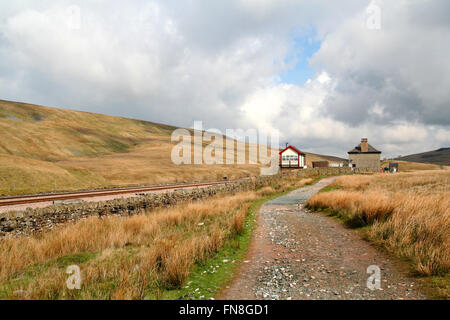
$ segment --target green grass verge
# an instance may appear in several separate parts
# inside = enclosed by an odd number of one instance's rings
[[[337,185],[332,185],[334,184],[327,186],[320,190],[320,192],[328,192],[335,191],[341,189],[341,187]]]
[[[77,254],[68,255],[42,264],[37,264],[17,273],[11,280],[0,283],[0,299],[9,299],[14,296],[13,292],[27,287],[29,283],[33,281],[37,274],[41,274],[47,272],[51,268],[57,268],[60,272],[64,273],[67,267],[71,265],[82,265],[96,258],[100,253],[79,253]]]
[[[286,191],[273,194],[252,202],[244,224],[243,232],[229,240],[225,244],[216,254],[205,263],[195,265],[189,277],[181,289],[168,289],[156,282],[147,287],[145,299],[177,300],[182,299],[211,299],[228,283],[232,280],[234,273],[240,262],[244,259],[251,241],[253,231],[256,226],[256,213],[265,202],[286,194],[295,188],[290,188]],[[82,270],[84,265],[99,263],[100,252],[95,253],[83,253],[69,255],[43,263],[31,266],[19,272],[9,280],[0,283],[0,299],[20,298],[13,293],[26,289],[38,276],[53,270],[52,272],[64,273],[68,265],[78,265]],[[82,299],[85,294],[92,292],[97,299],[110,299],[109,293],[115,286],[115,279],[111,277],[110,281],[92,284],[81,291],[71,291],[69,296],[64,295],[59,292],[49,293],[48,299]],[[109,259],[101,263],[116,263],[118,259],[127,259],[139,248],[129,247],[125,249],[116,249]]]
[[[213,298],[232,280],[235,272],[240,263],[244,260],[252,238],[252,233],[256,226],[256,213],[264,203],[286,194],[298,188],[292,187],[285,191],[273,194],[252,202],[251,206],[244,225],[244,231],[227,242],[216,254],[213,258],[209,259],[206,263],[196,266],[188,278],[183,288],[174,290],[161,290],[147,295],[146,299],[179,300],[205,300]],[[314,178],[313,183],[304,186],[311,185],[328,176],[326,175],[320,175]]]
[[[256,213],[264,203],[292,191],[293,188],[287,191],[273,194],[253,202],[250,208],[244,225],[244,229],[242,233],[229,240],[216,254],[213,258],[208,259],[205,264],[196,265],[194,269],[181,289],[169,290],[165,289],[147,294],[146,299],[152,300],[156,299],[167,300],[205,300],[213,298],[231,281],[238,266],[244,259],[251,242],[252,233],[256,226]]]
[[[244,225],[243,232],[229,240],[225,244],[215,255],[204,263],[195,265],[189,277],[181,289],[167,289],[157,283],[150,284],[145,290],[145,299],[209,299],[214,297],[231,281],[238,266],[244,259],[252,238],[252,233],[256,225],[256,213],[263,204],[268,201],[286,194],[298,187],[292,187],[282,192],[277,192],[251,203]],[[68,255],[45,263],[37,264],[19,272],[8,280],[0,283],[0,299],[20,298],[20,293],[18,296],[14,293],[25,289],[30,285],[34,285],[35,280],[38,276],[51,272],[64,273],[68,265],[78,265],[82,269],[86,264],[107,263],[117,263],[118,259],[130,259],[139,248],[127,247],[126,249],[115,249],[108,259],[101,259],[101,252],[91,253],[84,253]],[[72,291],[68,293],[53,290],[47,294],[46,299],[83,299],[86,295],[95,297],[97,299],[110,299],[110,292],[114,289],[117,279],[109,277],[100,283],[93,283],[81,291]],[[312,184],[323,178],[325,176],[316,176]]]

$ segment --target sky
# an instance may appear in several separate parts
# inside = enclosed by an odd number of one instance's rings
[[[19,0],[0,2],[0,99],[10,100],[135,118],[192,128],[194,121],[203,121],[204,128],[273,130],[280,134],[280,144],[288,142],[303,150],[346,157],[346,152],[354,147],[364,136],[387,157],[427,151],[450,146],[450,2],[446,0],[371,1],[355,0],[328,1],[280,0],[239,0],[217,1],[195,0],[134,1],[104,0],[78,1]]]

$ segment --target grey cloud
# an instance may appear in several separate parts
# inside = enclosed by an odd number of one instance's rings
[[[378,134],[381,130],[393,129],[395,134],[404,137],[405,127],[421,134],[423,127],[428,134],[416,143],[404,139],[398,142],[400,149],[387,145],[386,150],[396,151],[425,148],[448,142],[445,137],[450,123],[449,95],[450,79],[449,1],[434,1],[382,2],[382,30],[373,33],[364,28],[364,11],[369,1],[352,0],[331,2],[298,0],[164,1],[50,1],[0,2],[0,98],[138,118],[182,126],[191,126],[194,120],[203,120],[206,127],[228,128],[269,126],[282,132],[286,140],[319,152],[340,152],[352,147],[362,135],[373,133],[375,143],[383,144],[386,137]],[[312,30],[316,30],[318,39],[324,43],[310,62],[319,75],[324,70],[331,76],[331,85],[324,86],[315,80],[305,87],[279,88],[279,74],[285,67],[282,62],[290,55],[292,37],[302,35]],[[67,7],[76,4],[81,8],[81,30],[67,29]],[[438,142],[429,137],[438,132],[441,138]],[[264,107],[266,93],[273,98]],[[244,108],[249,108],[253,117],[248,118]],[[302,133],[297,126],[306,126]]]
[[[364,121],[379,121],[368,112],[371,106],[378,103],[386,107],[387,114],[380,120],[390,123],[400,120],[417,121],[427,124],[442,125],[450,125],[450,97],[447,92],[450,85],[450,63],[447,57],[450,55],[450,42],[448,1],[434,1],[430,2],[414,1],[401,3],[384,1],[382,5],[382,23],[381,30],[375,31],[368,30],[360,23],[361,15],[349,20],[344,27],[325,38],[322,47],[312,59],[312,65],[328,70],[337,83],[336,89],[327,99],[327,113],[333,115],[336,119],[352,124]],[[435,15],[437,20],[431,20]]]

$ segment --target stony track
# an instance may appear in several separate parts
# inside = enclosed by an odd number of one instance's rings
[[[258,213],[258,225],[246,261],[239,267],[235,279],[219,298],[224,299],[284,299],[288,300],[313,299],[422,299],[427,298],[416,289],[418,284],[408,276],[402,265],[391,259],[385,254],[362,239],[358,232],[348,229],[337,221],[320,213],[310,212],[303,207],[308,198],[333,181],[334,178],[327,178],[312,186],[301,188],[289,194],[266,203]],[[367,279],[371,276],[367,272],[367,267],[377,265],[381,271],[381,289],[370,290],[367,286]]]

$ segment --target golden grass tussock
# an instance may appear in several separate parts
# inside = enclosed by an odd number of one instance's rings
[[[419,273],[427,275],[446,274],[450,269],[450,194],[448,191],[446,194],[437,194],[425,196],[416,195],[413,193],[407,193],[400,198],[390,218],[383,223],[375,223],[368,235],[375,240],[381,239],[386,247],[393,251],[398,252],[401,256],[413,257],[416,262],[416,268]]]
[[[244,230],[244,224],[252,202],[263,197],[255,192],[243,192],[236,194],[216,197],[149,212],[129,217],[108,216],[103,218],[93,217],[60,227],[50,232],[34,236],[11,238],[0,240],[0,290],[5,297],[23,299],[63,299],[67,298],[100,299],[143,299],[149,287],[180,288],[190,273],[195,263],[203,263],[223,246],[225,242]],[[66,290],[65,282],[68,276],[63,267],[81,262],[83,266],[83,290]]]
[[[354,175],[356,176],[352,176],[338,177],[335,182],[334,185],[345,188],[346,189],[361,189],[368,186],[372,180],[372,176],[362,175]]]
[[[367,234],[370,239],[381,244],[389,250],[399,255],[413,260],[417,272],[426,275],[438,275],[447,274],[450,268],[450,173],[444,170],[415,173],[407,173],[391,175],[355,176],[341,177],[336,180],[335,184],[340,190],[319,193],[309,199],[308,206],[313,209],[326,209],[344,219],[349,226],[357,227],[372,225]]]
[[[275,192],[275,191],[272,187],[268,186],[266,187],[264,187],[257,191],[257,194],[263,196],[271,194]]]
[[[360,226],[370,224],[376,221],[385,219],[391,214],[393,209],[395,206],[394,200],[387,195],[376,192],[369,192],[361,193],[354,191],[343,191],[339,190],[328,193],[321,193],[313,197],[308,201],[308,205],[314,208],[329,208],[335,213],[341,213],[347,216],[350,223],[356,226]]]
[[[13,270],[20,270],[32,263],[38,263],[50,259],[54,259],[69,254],[88,252],[94,252],[108,248],[121,248],[127,244],[140,245],[147,245],[151,243],[168,229],[170,230],[181,225],[190,230],[199,228],[210,221],[223,225],[226,217],[215,217],[234,210],[238,213],[242,212],[241,208],[246,208],[245,203],[257,199],[255,193],[251,192],[211,200],[207,200],[191,203],[174,208],[158,210],[147,214],[123,218],[114,216],[103,218],[92,217],[39,236],[6,239],[0,242],[0,251],[5,254],[0,255],[0,281]]]
[[[298,187],[303,187],[303,186],[312,184],[314,181],[314,179],[310,178],[304,178],[306,179],[302,179],[295,183],[295,186]]]

